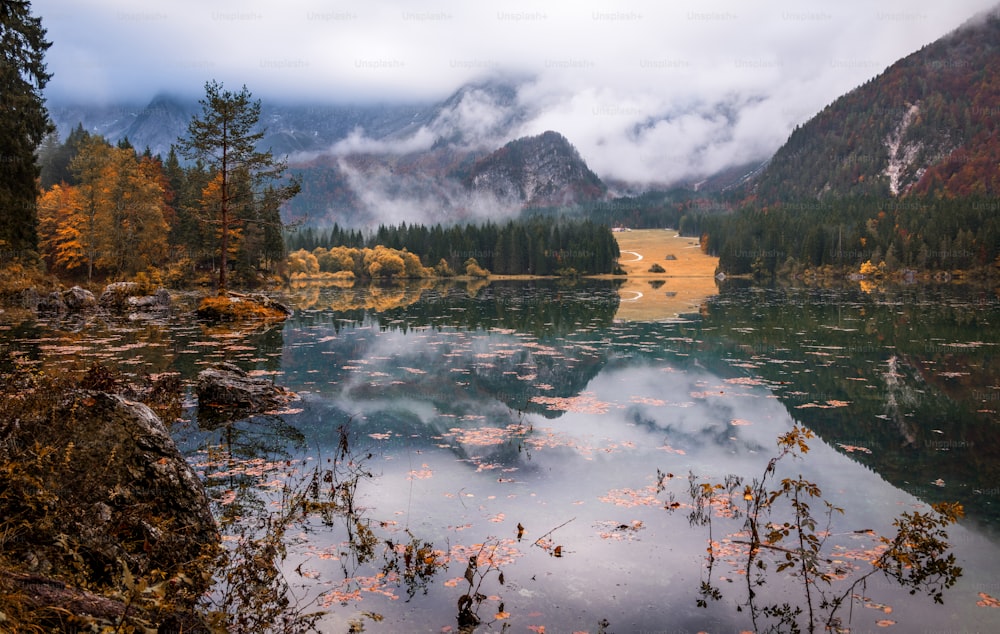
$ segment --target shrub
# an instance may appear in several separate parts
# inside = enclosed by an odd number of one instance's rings
[[[478,261],[474,258],[469,258],[464,264],[466,275],[479,278],[485,278],[490,276],[490,272],[479,265]]]

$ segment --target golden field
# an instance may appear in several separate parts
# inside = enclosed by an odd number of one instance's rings
[[[719,258],[706,255],[699,249],[697,238],[679,236],[675,230],[646,229],[619,232],[615,233],[621,254],[619,262],[628,277],[620,289],[621,303],[616,318],[631,321],[648,321],[672,318],[685,313],[698,312],[705,300],[718,292],[715,276]],[[664,273],[652,273],[648,270],[656,263],[664,269]]]

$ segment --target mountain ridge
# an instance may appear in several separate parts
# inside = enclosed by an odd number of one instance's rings
[[[750,188],[758,203],[767,204],[787,200],[816,200],[829,197],[872,195],[894,198],[914,194],[966,195],[978,187],[978,193],[1000,193],[1000,178],[991,167],[1000,156],[1000,124],[1000,6],[971,19],[952,32],[895,62],[874,78],[830,103],[809,121],[794,130]]]

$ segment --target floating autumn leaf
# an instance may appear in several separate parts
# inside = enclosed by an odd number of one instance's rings
[[[749,377],[739,377],[735,378],[725,379],[724,382],[730,384],[754,386],[766,385],[765,381],[761,379]]]
[[[859,452],[868,454],[872,454],[872,451],[868,448],[861,446],[850,445],[839,443],[836,444],[848,453]]]
[[[672,447],[668,444],[665,444],[657,448],[660,450],[670,453],[678,455],[686,455],[685,451],[681,449],[676,449]]]
[[[545,405],[547,409],[554,411],[562,411],[578,413],[597,414],[606,414],[612,404],[602,401],[598,401],[592,393],[584,393],[574,397],[555,397],[533,396],[529,401],[540,404]]]
[[[652,406],[664,406],[668,404],[668,402],[663,400],[654,398],[637,396],[632,396],[630,400],[633,403]]]
[[[599,536],[603,539],[617,541],[632,541],[638,539],[637,533],[645,528],[644,523],[640,520],[633,520],[628,524],[620,523],[611,521],[599,522],[595,524],[599,531]]]
[[[504,611],[500,611],[493,616],[497,620],[503,620],[508,618],[511,616],[509,612]]]
[[[421,464],[422,468],[419,470],[413,470],[409,471],[408,475],[407,480],[423,479],[427,479],[433,477],[433,471],[429,468],[427,464]]]
[[[637,490],[628,488],[618,489],[614,489],[604,496],[600,497],[600,501],[618,506],[628,507],[643,506],[660,506],[660,501],[656,496],[656,487],[652,484],[643,489]]]

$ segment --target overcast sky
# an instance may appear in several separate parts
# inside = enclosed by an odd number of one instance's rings
[[[54,101],[146,101],[161,91],[201,97],[206,79],[218,79],[232,89],[245,85],[263,101],[318,102],[422,101],[442,99],[466,82],[496,75],[523,78],[520,100],[536,114],[522,132],[560,131],[572,141],[599,175],[657,179],[695,174],[774,152],[795,124],[802,123],[833,99],[881,72],[887,66],[995,5],[997,0],[827,0],[696,0],[637,2],[563,2],[326,0],[33,0],[33,12],[42,18],[53,45],[46,58],[53,77],[45,94]]]

